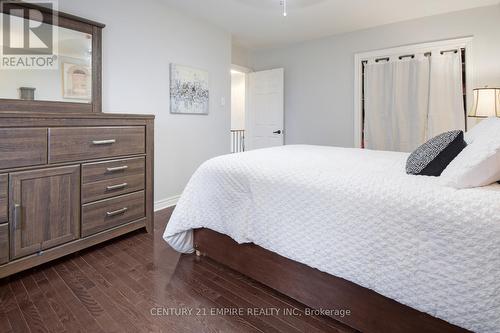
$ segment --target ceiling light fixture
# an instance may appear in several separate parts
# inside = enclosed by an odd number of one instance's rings
[[[280,1],[283,11],[283,16],[286,17],[287,15],[287,5],[286,0],[281,0],[281,3]]]

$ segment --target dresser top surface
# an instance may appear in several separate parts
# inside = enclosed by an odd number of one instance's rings
[[[36,112],[32,112],[10,111],[8,112],[0,112],[0,119],[5,118],[32,118],[55,119],[98,119],[154,119],[156,116],[149,114],[131,114],[109,113],[78,113],[60,112],[56,113]]]

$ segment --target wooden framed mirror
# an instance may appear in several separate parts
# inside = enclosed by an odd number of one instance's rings
[[[57,11],[50,7],[50,1],[47,1],[47,7],[18,1],[0,1],[0,11],[1,17],[0,32],[2,36],[0,48],[0,111],[57,112],[70,112],[74,113],[91,112],[102,112],[102,30],[106,25]]]

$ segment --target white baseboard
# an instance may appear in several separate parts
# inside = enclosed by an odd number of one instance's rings
[[[154,210],[155,212],[166,208],[171,207],[176,205],[180,197],[180,195],[176,195],[168,198],[157,201],[154,204]]]

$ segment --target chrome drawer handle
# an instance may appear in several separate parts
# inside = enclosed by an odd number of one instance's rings
[[[109,172],[113,172],[122,171],[128,169],[128,167],[126,164],[125,166],[115,167],[106,168],[107,171]]]
[[[121,184],[120,184],[108,186],[105,188],[109,191],[110,190],[122,189],[128,186],[128,183],[123,183]]]
[[[91,142],[95,145],[107,145],[116,143],[116,139],[111,139],[107,140],[95,140]]]
[[[106,213],[106,214],[108,217],[112,217],[118,215],[123,214],[128,211],[128,208],[126,207],[123,208],[115,211],[109,212]]]

